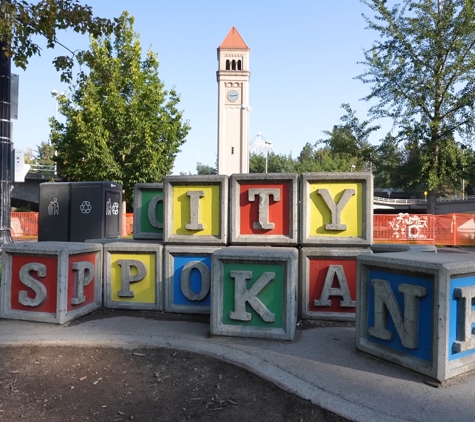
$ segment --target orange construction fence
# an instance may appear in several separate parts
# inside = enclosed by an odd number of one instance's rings
[[[441,215],[407,214],[378,214],[373,216],[373,243],[402,243],[425,244],[453,246],[475,246],[475,214],[463,214],[459,213]],[[11,212],[11,230],[13,238],[32,237],[38,237],[38,213],[32,212]],[[126,213],[122,236],[128,236],[133,234],[133,213]]]

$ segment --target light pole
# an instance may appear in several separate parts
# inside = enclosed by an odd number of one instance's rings
[[[466,145],[459,142],[456,143],[460,146],[460,147],[462,151],[462,199],[465,200],[465,189],[464,170],[464,163],[465,159],[464,158],[465,154],[465,150],[467,147]]]
[[[242,103],[241,108],[242,110],[247,112],[246,126],[247,128],[246,132],[247,140],[246,147],[247,151],[247,164],[245,173],[249,173],[249,153],[250,133],[250,120],[249,118],[251,110],[252,112],[252,107],[248,105]]]
[[[265,170],[265,174],[266,173],[268,172],[268,155],[269,147],[272,147],[272,142],[267,140],[264,141],[265,145],[266,153]]]

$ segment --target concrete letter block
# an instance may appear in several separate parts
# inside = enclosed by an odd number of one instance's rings
[[[0,309],[0,317],[4,318],[63,324],[102,307],[102,245],[90,243],[54,242],[28,242],[4,246],[2,257],[2,275]]]
[[[297,298],[298,256],[297,249],[292,248],[252,247],[227,247],[214,252],[212,260],[212,276],[211,293],[212,297],[211,312],[211,334],[246,337],[253,337],[294,340],[297,312],[296,296]]]
[[[187,313],[199,313],[210,314],[211,263],[212,253],[218,249],[217,247],[208,246],[178,245],[175,246],[169,245],[164,248],[164,285],[165,293],[164,310],[168,312]]]
[[[163,310],[162,253],[163,246],[159,243],[116,242],[104,244],[104,307],[119,309],[152,310]]]
[[[164,243],[222,245],[226,245],[228,240],[227,230],[228,222],[228,176],[220,175],[211,175],[207,176],[168,176],[164,178],[165,211]]]
[[[315,248],[303,247],[300,253],[300,314],[303,319],[308,319],[342,321],[354,321],[356,316],[356,259],[359,254],[372,254],[371,249],[355,248]]]
[[[380,358],[408,368],[443,382],[450,378],[475,369],[475,335],[472,330],[475,319],[475,311],[473,305],[475,298],[475,262],[470,254],[410,252],[358,255],[358,270],[356,341],[356,348]]]
[[[163,239],[164,211],[164,196],[162,183],[137,183],[134,189],[134,216],[133,235],[134,239]]]
[[[372,201],[373,189],[372,175],[367,173],[304,173],[301,177],[301,208],[300,241],[303,246],[359,246],[368,247],[372,244],[373,226]]]
[[[297,225],[298,219],[298,176],[294,174],[236,174],[231,176],[231,206],[230,210],[231,236],[231,244],[257,245],[261,244],[278,245],[297,245],[298,237]]]

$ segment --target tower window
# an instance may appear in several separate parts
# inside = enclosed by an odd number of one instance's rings
[[[234,147],[231,147],[231,154],[234,155]]]
[[[242,70],[241,67],[241,60],[238,60],[237,64],[237,68],[239,71]]]
[[[236,61],[234,60],[232,60],[232,70],[236,70]]]
[[[230,70],[230,60],[226,60],[226,70]]]

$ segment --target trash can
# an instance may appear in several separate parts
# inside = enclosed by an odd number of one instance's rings
[[[70,228],[70,241],[75,242],[80,242],[89,239],[114,238],[120,238],[121,228],[122,192],[122,186],[111,182],[77,182],[71,184],[71,199]]]
[[[122,186],[112,182],[99,181],[95,182],[44,183],[40,185],[39,228],[38,241],[61,241],[82,242],[88,239],[113,238],[120,238],[121,230]]]
[[[56,183],[40,183],[39,219],[38,236],[38,241],[69,241],[70,207],[70,183],[60,182]]]

